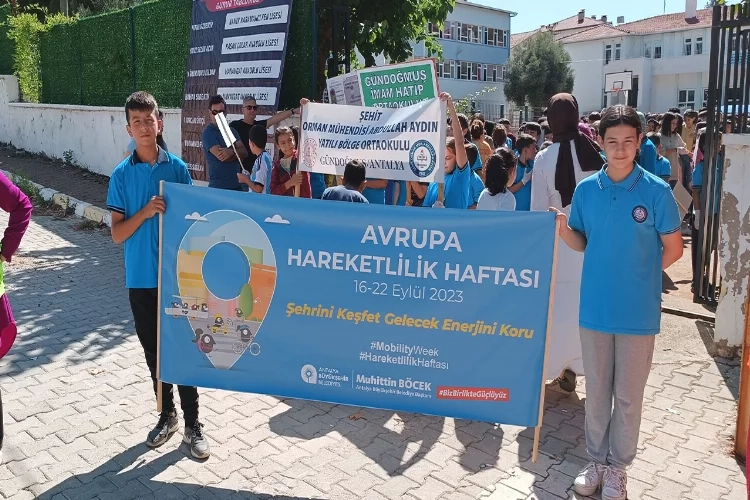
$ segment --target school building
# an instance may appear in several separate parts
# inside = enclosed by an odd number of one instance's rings
[[[570,55],[575,76],[574,92],[583,113],[598,110],[616,103],[629,104],[644,112],[663,112],[672,107],[678,107],[683,111],[690,108],[698,109],[706,105],[708,95],[710,40],[712,11],[707,9],[656,16],[626,23],[624,18],[618,17],[615,22],[607,16],[587,15],[583,8],[578,14],[530,32],[515,34],[511,37],[511,47],[517,47],[540,31],[552,31]],[[623,89],[618,93],[613,92],[613,86]]]
[[[475,99],[475,108],[483,113],[488,120],[496,120],[505,115],[505,103],[504,84],[510,52],[510,41],[511,19],[516,13],[498,8],[481,5],[462,0],[458,0],[452,13],[448,15],[442,30],[436,25],[428,25],[428,30],[442,47],[443,57],[438,64],[439,89],[450,93],[457,100],[477,93],[488,87],[495,87],[495,91],[480,96]],[[414,59],[429,57],[423,43],[412,43]]]

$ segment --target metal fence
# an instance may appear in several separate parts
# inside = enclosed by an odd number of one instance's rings
[[[748,115],[750,108],[750,12],[750,4],[744,2],[738,5],[714,7],[711,35],[711,55],[710,60],[707,125],[705,132],[704,169],[700,199],[701,207],[697,231],[693,231],[693,281],[694,301],[713,305],[717,304],[721,283],[718,248],[720,237],[722,180],[724,167],[723,149],[721,145],[722,133],[750,133],[750,123]]]

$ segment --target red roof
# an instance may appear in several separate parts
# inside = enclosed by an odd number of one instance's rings
[[[578,22],[578,15],[576,15],[557,22],[550,26],[554,32],[580,28],[584,28],[596,26],[603,24],[600,19],[594,19],[584,16],[582,22]]]
[[[712,23],[712,9],[697,10],[697,19],[686,20],[683,12],[656,16],[615,26],[609,23],[602,23],[600,19],[584,18],[583,22],[579,24],[577,15],[565,19],[533,31],[511,35],[511,48],[522,43],[530,37],[542,31],[552,30],[555,34],[555,38],[566,43],[571,43],[610,38],[614,38],[629,35],[639,35],[663,33],[698,28],[710,28]],[[567,31],[582,27],[587,29],[571,34],[564,33]]]
[[[575,33],[569,35],[561,34],[562,35],[555,38],[564,43],[573,43],[608,38],[616,38],[628,35],[630,33],[618,27],[616,27],[609,25],[599,25],[581,32]]]
[[[697,11],[697,20],[686,21],[684,12],[662,15],[628,23],[618,25],[618,28],[633,34],[648,34],[669,32],[697,28],[710,28],[712,23],[712,9],[703,9]]]

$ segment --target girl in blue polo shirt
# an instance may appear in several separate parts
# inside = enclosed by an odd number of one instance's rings
[[[447,141],[445,155],[444,201],[441,205],[438,201],[438,183],[432,182],[428,187],[423,203],[424,207],[438,207],[466,209],[473,204],[470,191],[471,187],[472,173],[468,160],[461,128],[453,127],[453,137]],[[444,92],[439,95],[442,100],[446,101],[452,123],[459,123],[458,116],[450,94]]]
[[[574,489],[580,496],[591,496],[601,487],[603,500],[627,500],[627,468],[636,457],[644,391],[651,365],[656,334],[660,331],[660,308],[662,272],[682,256],[683,244],[680,232],[681,221],[676,201],[668,184],[639,166],[634,160],[642,138],[641,122],[634,109],[621,105],[607,108],[600,120],[599,130],[607,162],[599,172],[581,181],[574,191],[569,220],[557,210],[561,237],[569,247],[584,254],[580,299],[579,327],[584,369],[586,376],[586,407],[585,430],[587,451],[592,460],[574,480]]]

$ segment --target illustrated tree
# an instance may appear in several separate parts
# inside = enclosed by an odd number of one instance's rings
[[[239,307],[242,312],[242,317],[247,318],[251,317],[254,307],[254,297],[252,289],[249,283],[243,285],[241,290],[238,303],[239,303]]]
[[[424,42],[429,54],[441,55],[440,45],[427,32],[428,22],[442,27],[447,16],[455,7],[455,0],[318,0],[318,54],[317,95],[321,94],[325,87],[325,74],[328,58],[333,46],[334,36],[338,37],[337,48],[344,48],[340,33],[333,33],[333,6],[349,7],[350,40],[352,48],[356,47],[364,59],[366,66],[375,66],[375,56],[382,54],[392,62],[403,62],[410,58],[413,54],[410,42]],[[341,60],[344,54],[334,54],[335,60]]]
[[[528,104],[534,107],[544,107],[551,96],[562,92],[572,92],[574,81],[574,74],[570,65],[571,59],[560,42],[555,41],[552,32],[543,32],[533,36],[521,45],[512,49],[504,91],[507,98],[518,105]]]

